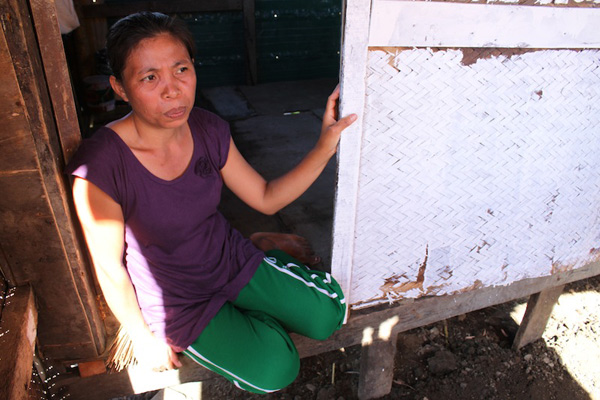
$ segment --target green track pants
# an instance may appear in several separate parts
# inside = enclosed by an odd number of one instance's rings
[[[205,367],[225,377],[244,390],[255,393],[270,393],[281,389],[290,384],[297,376],[300,363],[298,353],[287,332],[295,332],[313,339],[324,340],[341,327],[346,313],[346,305],[340,286],[328,273],[311,270],[285,253],[275,250],[268,253],[251,280],[241,292],[235,301],[225,304],[194,343],[182,353]]]

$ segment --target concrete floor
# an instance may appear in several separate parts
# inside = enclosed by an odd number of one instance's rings
[[[338,82],[331,79],[272,83],[253,86],[223,87],[200,90],[199,103],[230,122],[233,138],[240,151],[251,165],[267,179],[276,178],[295,166],[317,141],[320,133],[322,116],[327,98]],[[318,180],[297,200],[273,216],[267,216],[252,210],[226,189],[223,194],[221,210],[236,229],[246,236],[256,231],[272,231],[298,234],[307,238],[323,261],[319,268],[330,270],[331,250],[331,237],[336,169],[336,161],[333,157]]]

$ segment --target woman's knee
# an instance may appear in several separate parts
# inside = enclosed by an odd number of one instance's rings
[[[296,378],[299,372],[300,366],[300,360],[297,352],[293,351],[286,354],[267,354],[256,367],[256,374],[251,378],[244,382],[234,382],[238,386],[243,389],[254,393],[265,394],[278,391],[290,385]]]
[[[314,314],[304,326],[302,332],[296,332],[316,340],[325,340],[331,336],[336,331],[341,328],[345,315],[345,310],[338,307],[333,307],[325,313],[325,310],[320,310]]]
[[[291,384],[297,377],[300,369],[300,361],[297,351],[289,354],[284,358],[279,357],[275,360],[266,361],[268,365],[264,365],[263,374],[266,376],[270,377],[271,386],[279,390],[284,388]]]

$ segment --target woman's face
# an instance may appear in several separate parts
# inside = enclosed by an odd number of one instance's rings
[[[115,90],[124,100],[128,101],[133,110],[133,114],[136,121],[156,128],[176,128],[186,123],[190,112],[194,104],[196,85],[196,77],[193,63],[185,46],[178,39],[166,33],[154,37],[142,40],[131,52],[126,61],[121,81],[111,78]]]

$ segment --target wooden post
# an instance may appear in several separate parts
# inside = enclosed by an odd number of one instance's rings
[[[513,343],[513,349],[517,350],[526,345],[533,342],[541,337],[544,331],[554,306],[564,289],[564,285],[560,285],[534,294],[529,297],[525,313]]]
[[[371,344],[363,345],[361,355],[361,361],[358,394],[358,398],[362,400],[375,399],[389,394],[392,386],[397,338],[398,334],[393,334],[386,340],[378,338],[373,340]]]
[[[243,7],[244,31],[245,41],[247,80],[247,85],[255,85],[257,82],[257,65],[256,42],[255,13],[255,0],[243,0]]]
[[[6,303],[2,311],[2,318],[0,322],[0,353],[2,361],[0,365],[0,399],[26,399],[31,378],[37,326],[37,311],[35,307],[33,292],[30,286],[22,286],[8,290],[6,298]]]
[[[68,162],[77,149],[81,141],[81,135],[77,118],[77,113],[70,81],[70,77],[66,60],[59,28],[56,8],[53,1],[41,0],[30,0],[30,9],[32,14],[39,45],[43,67],[48,84],[48,88],[53,109],[60,143],[63,155],[64,163]]]

